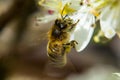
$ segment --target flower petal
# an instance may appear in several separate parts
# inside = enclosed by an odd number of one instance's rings
[[[45,7],[46,8],[57,10],[61,10],[60,9],[62,6],[62,1],[60,0],[45,0],[44,3],[40,4],[40,5]]]
[[[120,37],[120,0],[119,3],[116,7],[115,6],[116,12],[113,12],[116,14],[114,14],[115,16],[114,21],[115,19],[114,23],[117,23],[115,25],[117,26],[114,27],[116,32],[119,37]]]
[[[119,77],[120,79],[120,73],[112,73],[115,75]]]
[[[114,38],[115,33],[116,35],[115,28],[117,25],[116,26],[117,22],[115,19],[115,15],[116,17],[115,12],[116,12],[115,9],[111,8],[111,6],[108,6],[104,8],[101,13],[100,17],[100,21],[101,29],[104,33],[105,37],[109,38],[110,40],[113,36]]]
[[[92,24],[95,24],[95,19],[93,15],[88,12],[85,13],[84,11],[83,13],[79,13],[73,16],[72,16],[74,20],[76,20],[80,19],[80,23],[79,21],[78,23],[75,27],[75,29],[72,34],[71,37],[70,41],[71,40],[76,40],[78,43],[78,45],[76,45],[76,50],[79,52],[83,50],[85,47],[86,49],[86,47],[90,41],[94,31],[94,27],[93,29]]]

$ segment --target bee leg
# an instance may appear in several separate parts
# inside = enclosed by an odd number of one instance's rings
[[[74,49],[75,47],[78,43],[77,41],[73,40],[70,42],[70,44]]]
[[[65,43],[67,44],[63,44],[63,46],[65,53],[69,53],[70,52],[72,47],[71,44],[72,43]]]
[[[64,44],[63,45],[63,46],[65,50],[66,53],[69,53],[71,49],[72,48],[76,48],[74,47],[78,44],[77,41],[73,40],[68,43]]]
[[[75,25],[81,20],[77,20],[77,22],[73,25]]]
[[[70,48],[71,46],[71,44],[69,43],[65,43],[67,44],[63,44],[63,46],[66,50],[66,48]]]
[[[76,23],[71,26],[70,31],[72,31],[80,20],[79,19]]]
[[[73,40],[68,43],[64,44],[63,43],[63,47],[71,47],[75,48],[75,46],[79,43],[77,41]]]

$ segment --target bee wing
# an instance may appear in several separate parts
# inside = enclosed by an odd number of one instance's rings
[[[74,30],[71,34],[71,39],[69,40],[74,40],[78,42],[78,45],[76,45],[76,50],[79,52],[83,50],[88,44],[90,41],[94,31],[94,27],[93,29],[92,25],[95,24],[95,19],[93,15],[87,12],[82,12],[78,11],[77,13],[70,17],[75,21],[75,22],[80,19],[80,20],[76,25]]]
[[[26,30],[22,39],[22,45],[33,47],[38,46],[45,41],[47,41],[48,34],[47,34],[49,30],[51,27],[52,26],[54,25],[54,20],[50,21],[46,23],[43,23],[45,22],[38,24],[36,21],[36,17],[35,19],[36,15],[36,14],[32,16],[29,20],[29,22],[27,30]]]
[[[51,21],[55,20],[57,17],[57,15],[46,15],[43,17],[37,17],[37,23],[38,25],[42,23],[49,23]]]

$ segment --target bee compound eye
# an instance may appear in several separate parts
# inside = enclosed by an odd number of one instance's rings
[[[59,20],[57,18],[55,21],[55,25],[58,25],[59,24]]]
[[[61,23],[58,23],[57,26],[59,29],[63,29],[64,27],[65,26]]]
[[[62,30],[65,26],[63,24],[60,24],[59,26]]]
[[[66,24],[63,22],[60,21],[62,20],[57,19],[55,20],[55,24],[59,29],[63,29],[68,25]]]

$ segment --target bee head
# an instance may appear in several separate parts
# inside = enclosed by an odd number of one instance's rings
[[[67,24],[65,24],[64,20],[58,19],[56,19],[55,24],[60,30],[65,29],[67,26]]]

